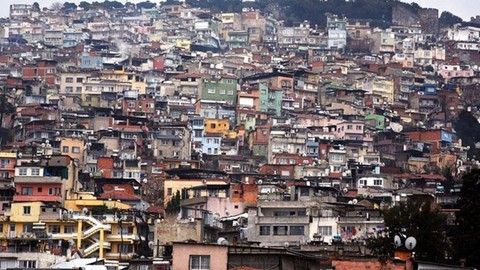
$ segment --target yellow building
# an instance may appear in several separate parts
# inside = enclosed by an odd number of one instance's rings
[[[34,252],[49,252],[53,254],[60,255],[62,248],[61,240],[73,243],[73,248],[78,248],[84,257],[96,257],[119,261],[131,259],[137,251],[137,246],[139,239],[134,213],[129,205],[116,201],[105,201],[96,199],[91,193],[72,194],[73,199],[65,201],[65,207],[39,202],[13,202],[10,209],[0,213],[0,250],[7,252],[16,252],[28,250]]]
[[[222,134],[224,138],[228,138],[233,139],[237,137],[237,132],[235,131],[230,130],[230,120],[228,119],[205,119],[205,133],[218,133]]]
[[[185,51],[189,51],[190,50],[191,40],[189,37],[181,36],[170,36],[166,38],[169,43],[175,44],[176,47],[180,48]]]
[[[176,194],[178,190],[181,194],[183,189],[191,189],[197,187],[212,185],[228,185],[224,179],[207,179],[209,180],[201,179],[179,179],[173,178],[171,179],[165,179],[164,184],[164,202],[165,206]]]
[[[85,144],[84,140],[80,138],[64,137],[59,137],[61,141],[60,142],[60,150],[63,155],[67,155],[74,159],[78,160],[80,164],[83,164],[84,160],[85,152]]]
[[[358,81],[356,84],[356,88],[364,90],[369,94],[377,95],[386,98],[388,102],[392,103],[394,100],[394,84],[393,80],[386,79],[385,77],[378,77],[366,78],[362,81]]]
[[[129,72],[122,70],[105,70],[101,72],[101,79],[115,82],[119,86],[114,89],[118,92],[129,89],[131,90],[138,91],[139,94],[146,94],[146,88],[147,84],[141,75],[134,72]]]

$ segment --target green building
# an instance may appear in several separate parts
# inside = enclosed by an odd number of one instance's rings
[[[258,85],[260,92],[260,98],[259,96],[260,103],[259,108],[261,112],[270,113],[276,114],[274,115],[276,116],[281,116],[281,115],[283,92],[281,89],[272,89],[268,87],[265,83],[261,83]]]
[[[386,117],[382,115],[374,114],[369,114],[371,115],[366,115],[364,119],[367,124],[368,125],[375,128],[377,130],[383,130],[385,129]]]
[[[203,81],[201,99],[203,100],[224,101],[232,105],[236,105],[237,99],[237,93],[238,83],[236,78],[232,77],[223,77],[216,79],[207,79]]]

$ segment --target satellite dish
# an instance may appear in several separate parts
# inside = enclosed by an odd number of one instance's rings
[[[262,180],[259,180],[258,179],[257,184],[261,185],[263,182]]]
[[[363,195],[362,193],[362,196],[363,198],[367,198],[368,195],[364,193]]]
[[[413,237],[408,237],[405,242],[405,245],[408,250],[413,250],[415,247],[417,242],[415,238]]]
[[[396,248],[400,247],[402,244],[400,236],[396,235],[395,234],[394,240],[394,244]]]
[[[217,244],[222,245],[228,245],[229,243],[225,238],[221,237],[217,239]]]
[[[154,242],[153,241],[149,241],[148,244],[149,248],[153,248],[154,246]]]
[[[358,200],[357,199],[353,199],[352,202],[353,204],[357,204],[358,202]]]
[[[289,246],[289,242],[285,242],[284,245],[285,248],[288,248]]]
[[[73,216],[74,211],[72,209],[68,209],[68,214],[70,217]]]
[[[345,188],[344,187],[342,191],[344,192],[342,193],[347,193],[349,191],[347,187],[346,187]]]
[[[399,133],[403,130],[403,126],[401,124],[393,122],[391,122],[390,125],[389,125],[392,130],[393,131],[397,133]]]
[[[353,204],[353,201],[351,200],[347,202],[349,203],[347,204]]]
[[[82,214],[85,215],[89,214],[88,213],[88,208],[84,207],[82,210]]]

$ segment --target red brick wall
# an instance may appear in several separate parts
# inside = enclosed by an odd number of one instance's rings
[[[50,62],[42,61],[41,61],[36,64],[28,64],[23,66],[22,70],[22,74],[24,79],[34,79],[39,78],[43,79],[46,83],[50,85],[54,85],[55,84],[56,76],[56,64]]]
[[[113,162],[113,158],[107,157],[99,157],[97,161],[97,165],[98,171],[103,170],[103,177],[107,178],[111,178],[112,176]]]
[[[398,270],[403,270],[407,269],[406,265],[404,264],[398,264],[388,261],[386,264],[382,265],[378,260],[364,261],[345,261],[333,260],[332,262],[332,266],[337,270],[375,270],[379,269]]]
[[[269,164],[262,166],[260,169],[259,174],[268,175],[274,175],[276,171],[276,175],[281,176],[283,170],[284,171],[289,171],[289,177],[293,177],[294,175],[294,169],[295,165],[278,165]]]

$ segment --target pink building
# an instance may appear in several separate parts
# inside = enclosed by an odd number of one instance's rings
[[[475,76],[475,75],[474,71],[469,67],[471,66],[451,65],[441,65],[439,68],[439,72],[442,77],[443,78],[448,80],[449,79],[456,77],[471,77]]]
[[[0,178],[3,179],[13,178],[15,175],[16,154],[17,153],[9,153],[1,152],[0,155]]]
[[[225,245],[188,243],[174,242],[173,245],[173,270],[203,269],[216,270],[227,270],[228,258],[228,246]]]
[[[335,134],[336,139],[347,140],[363,140],[364,136],[364,123],[361,121],[345,121],[337,124],[337,126]]]
[[[14,181],[16,189],[16,193],[13,199],[14,202],[34,202],[38,201],[47,202],[61,202],[62,200],[61,192],[62,188],[62,181],[60,177],[20,177],[16,176]]]

